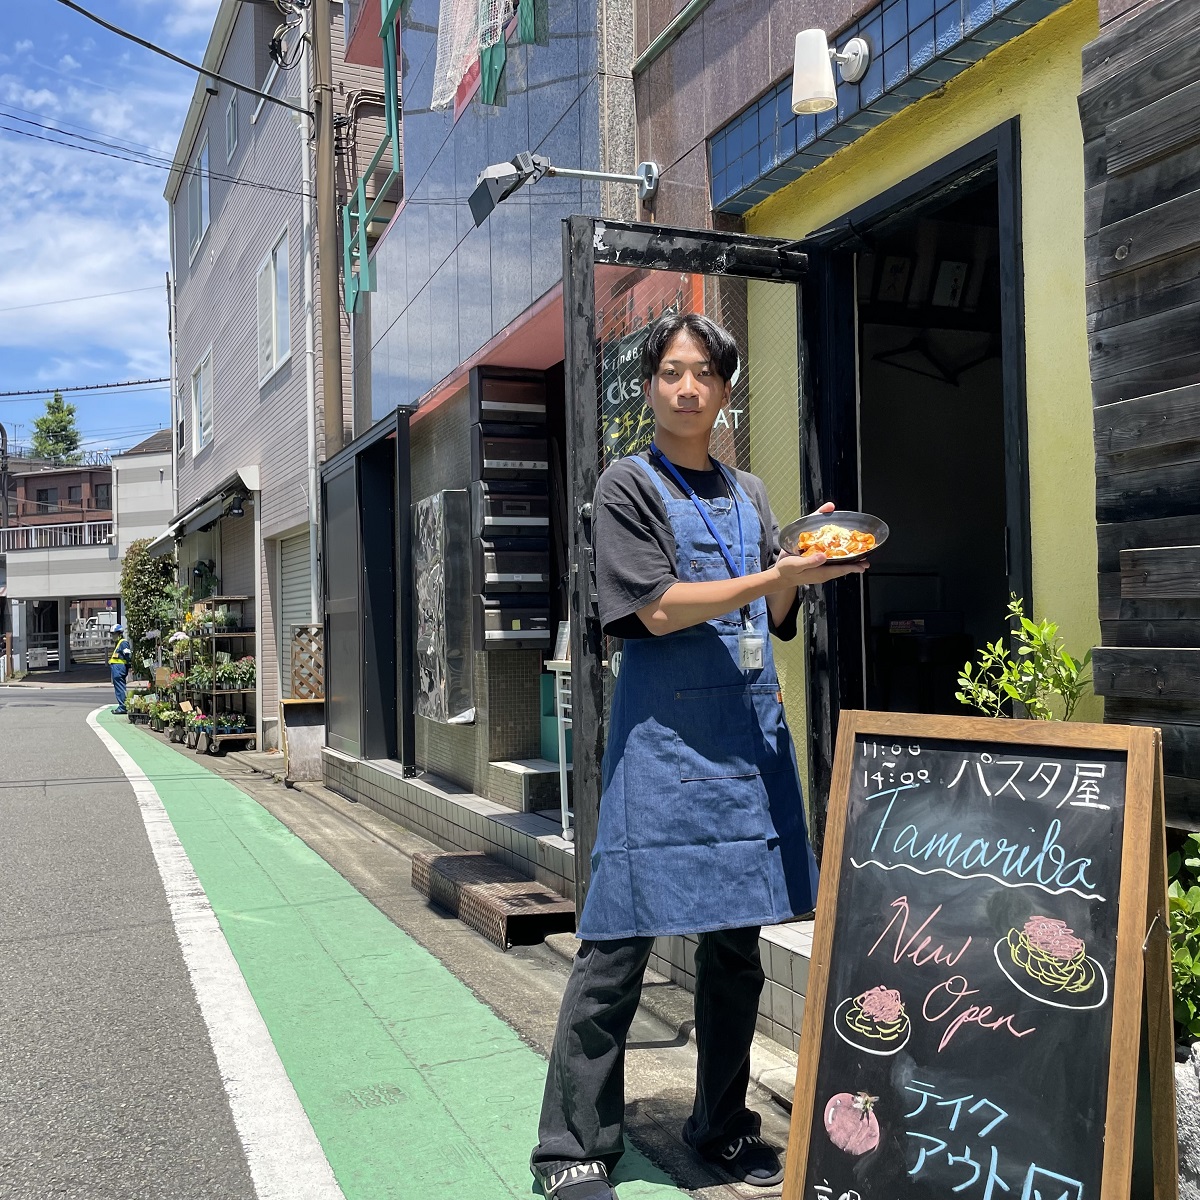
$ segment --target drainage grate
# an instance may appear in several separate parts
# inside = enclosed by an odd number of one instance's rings
[[[417,852],[412,859],[412,883],[414,888],[504,949],[514,945],[538,944],[549,933],[574,931],[575,925],[575,904],[481,852],[445,854]]]

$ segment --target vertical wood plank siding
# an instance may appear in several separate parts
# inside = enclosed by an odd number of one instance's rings
[[[1168,821],[1200,829],[1200,587],[1195,580],[1200,561],[1200,7],[1191,0],[1165,0],[1106,30],[1085,52],[1080,109],[1086,160],[1087,315],[1095,420],[1100,611],[1103,643],[1094,653],[1095,690],[1105,697],[1106,720],[1159,726],[1165,731]]]

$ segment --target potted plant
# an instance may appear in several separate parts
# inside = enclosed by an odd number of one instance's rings
[[[195,710],[187,715],[186,728],[186,744],[193,749],[198,745],[200,735],[207,732],[211,732],[211,719],[201,710]]]
[[[214,666],[203,662],[197,662],[192,665],[187,677],[187,683],[193,691],[202,692],[210,690],[214,685]]]
[[[172,634],[168,640],[168,652],[173,662],[177,664],[184,662],[191,657],[194,642],[187,632],[181,630]]]
[[[244,714],[232,712],[223,712],[215,720],[216,732],[222,734],[238,734],[245,733],[247,729],[247,719]]]
[[[164,726],[170,741],[178,743],[184,741],[186,716],[180,709],[170,706],[163,716]]]
[[[1002,638],[984,646],[977,663],[966,663],[959,674],[957,700],[992,717],[1010,716],[1014,707],[1027,719],[1050,720],[1059,717],[1070,720],[1080,699],[1090,684],[1088,669],[1091,656],[1090,650],[1080,659],[1073,658],[1064,647],[1056,624],[1046,621],[1036,622],[1024,616],[1022,599],[1011,593],[1007,610],[1016,649],[1015,656]]]
[[[1178,847],[1168,855],[1168,889],[1169,919],[1172,947],[1172,970],[1174,989],[1174,1013],[1177,1040],[1184,1048],[1200,1041],[1200,835],[1191,833],[1182,837]]]

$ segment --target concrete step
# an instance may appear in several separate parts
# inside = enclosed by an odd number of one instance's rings
[[[412,856],[411,882],[415,889],[503,949],[516,945],[537,945],[549,934],[574,931],[576,905],[512,868],[489,858],[481,852],[446,854],[419,852]]]

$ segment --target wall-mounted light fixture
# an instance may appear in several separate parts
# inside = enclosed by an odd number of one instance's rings
[[[870,47],[862,37],[852,37],[840,51],[829,46],[825,32],[820,29],[809,29],[796,34],[791,110],[799,115],[823,112],[836,107],[837,102],[833,63],[838,65],[843,80],[849,83],[859,82],[865,74],[870,60]]]
[[[584,169],[556,167],[544,156],[525,151],[519,153],[509,162],[490,165],[479,174],[476,186],[468,201],[476,227],[481,226],[496,206],[526,184],[549,176],[631,184],[638,187],[639,198],[644,202],[654,199],[661,171],[655,162],[641,162],[633,175]]]

